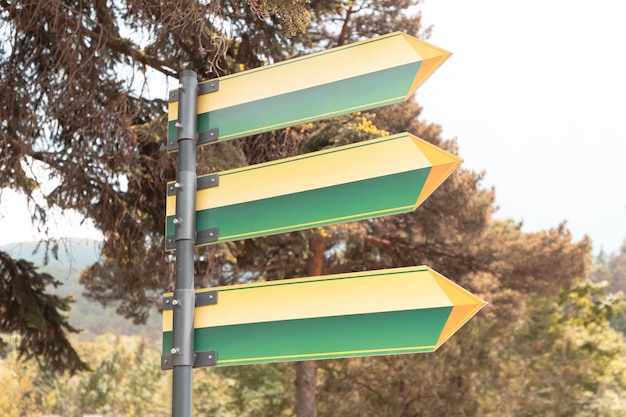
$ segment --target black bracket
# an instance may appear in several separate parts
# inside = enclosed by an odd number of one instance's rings
[[[174,139],[169,139],[167,145],[167,150],[168,152],[172,152],[178,149],[178,142],[176,138],[172,138]]]
[[[212,291],[206,291],[198,292],[194,295],[196,295],[195,306],[197,307],[209,305],[214,305],[218,303],[218,292],[214,290]]]
[[[201,190],[217,186],[219,185],[219,173],[202,176],[196,178],[197,183],[196,184],[196,189]],[[167,185],[167,196],[175,195],[177,190],[176,181]]]
[[[197,146],[199,146],[211,143],[218,141],[219,137],[219,128],[214,128],[204,131],[198,131]],[[167,151],[172,152],[178,150],[178,140],[174,138],[175,139],[169,139],[167,145]]]
[[[172,355],[170,354],[166,355],[162,355],[161,358],[161,368],[162,370],[166,370],[173,369],[172,359]]]
[[[218,91],[219,89],[219,79],[213,79],[198,84],[198,95],[202,95]]]
[[[206,230],[196,231],[196,237],[195,246],[207,244],[214,243],[218,241],[219,233],[219,228],[211,228]],[[171,235],[165,237],[165,250],[176,250],[176,244],[175,235]]]
[[[218,294],[216,290],[211,291],[203,291],[195,293],[195,307],[199,307],[209,305],[214,305],[218,303]],[[162,310],[173,310],[177,303],[174,302],[173,295],[168,296],[162,296]]]
[[[197,231],[196,236],[196,245],[200,245],[204,244],[213,243],[218,241],[219,232],[219,228],[211,228],[209,229]]]
[[[174,296],[163,296],[162,299],[162,310],[173,310],[174,307],[172,303],[173,297]]]
[[[194,352],[194,361],[193,368],[202,367],[217,366],[217,350],[210,350],[208,351]],[[166,370],[173,369],[173,363],[171,354],[161,355],[161,369]]]
[[[219,137],[219,130],[218,128],[214,128],[204,131],[198,132],[198,139],[197,144],[198,146],[218,141]]]
[[[217,91],[219,90],[219,79],[213,79],[198,84],[198,96],[202,95]],[[168,102],[175,102],[179,100],[179,88],[172,90],[170,90]]]
[[[209,188],[218,186],[219,184],[219,175],[220,174],[216,173],[214,174],[206,175],[198,177],[197,178],[197,190],[201,190]]]
[[[196,232],[196,237],[195,246],[207,244],[214,243],[218,241],[219,233],[219,228],[209,228],[211,229],[201,230]],[[171,236],[166,236],[165,241],[166,239],[165,246],[166,250],[172,250],[176,249],[176,244],[175,235],[169,235]]]
[[[211,228],[206,230],[196,231],[196,237],[195,246],[207,244],[214,243],[218,241],[219,233],[219,228]],[[176,244],[175,235],[171,235],[165,237],[165,250],[176,250]]]
[[[195,358],[193,368],[200,367],[217,366],[217,350],[210,350],[206,351],[195,352]]]

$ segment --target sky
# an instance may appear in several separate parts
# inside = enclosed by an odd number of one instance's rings
[[[421,119],[442,125],[444,138],[456,138],[466,168],[487,173],[482,185],[496,189],[497,218],[509,218],[522,223],[524,231],[532,232],[556,227],[565,220],[576,241],[588,234],[594,245],[594,252],[617,253],[626,238],[626,54],[626,26],[623,22],[625,6],[617,0],[580,1],[576,0],[528,0],[524,1],[488,0],[425,0],[420,6],[423,25],[433,25],[432,35],[427,41],[454,54],[417,90],[416,99],[424,108]]]
[[[626,27],[623,23],[623,6],[618,0],[527,0],[523,2],[500,0],[425,0],[420,6],[424,25],[433,25],[432,35],[427,41],[454,54],[417,90],[416,99],[424,108],[421,119],[442,125],[444,138],[456,138],[466,168],[487,173],[482,185],[496,189],[497,218],[509,218],[522,223],[524,231],[531,232],[553,228],[565,221],[577,241],[588,235],[594,243],[594,252],[617,253],[626,238],[626,162]],[[31,230],[25,204],[8,191],[4,191],[0,213],[0,244],[34,239],[37,233]],[[53,231],[57,236],[100,237],[90,226],[80,224],[80,219],[55,214],[56,224]]]

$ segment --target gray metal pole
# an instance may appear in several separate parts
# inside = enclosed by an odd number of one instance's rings
[[[175,234],[176,248],[175,289],[172,303],[174,307],[173,312],[172,360],[173,370],[172,417],[191,417],[192,395],[192,373],[194,361],[194,339],[193,328],[195,301],[194,288],[194,249],[196,237],[196,219],[195,215],[196,197],[196,170],[197,114],[198,80],[195,71],[183,71],[180,78],[178,121],[179,166],[176,181],[177,196],[176,201]]]

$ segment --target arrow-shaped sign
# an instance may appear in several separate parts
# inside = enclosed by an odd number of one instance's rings
[[[460,164],[462,159],[408,133],[404,133],[243,168],[220,172],[217,186],[196,191],[196,228],[198,232],[197,245],[244,239],[387,215],[414,211]],[[175,242],[175,221],[176,197],[175,192],[167,198],[166,246],[172,249]],[[168,189],[174,190],[174,183],[169,183]],[[199,181],[207,177],[198,177]]]
[[[212,288],[218,303],[195,308],[194,336],[196,353],[209,352],[214,364],[220,366],[272,362],[426,352],[434,351],[484,306],[485,302],[426,266],[422,266],[258,283]],[[171,334],[172,326],[172,310],[163,312],[163,350],[165,361],[172,350]],[[198,297],[204,290],[196,291]]]
[[[201,84],[200,88],[209,86],[218,90],[198,96],[198,121],[199,143],[214,140],[227,140],[348,113],[382,106],[406,100],[451,54],[447,51],[400,32],[390,34],[219,78]],[[168,128],[168,150],[176,150],[178,102],[173,100],[169,105]],[[208,131],[219,129],[208,136]]]

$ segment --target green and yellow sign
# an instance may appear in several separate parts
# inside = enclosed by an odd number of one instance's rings
[[[194,328],[195,352],[215,351],[217,366],[319,359],[426,352],[432,352],[439,347],[487,303],[426,266],[403,268],[238,285],[208,289],[216,292],[217,304],[195,307]],[[166,356],[171,350],[172,310],[163,312],[163,352]]]
[[[198,134],[219,128],[218,140],[222,141],[273,130],[316,120],[404,101],[450,56],[449,52],[403,33],[397,32],[390,34],[215,79],[209,82],[217,85],[218,90],[198,97]],[[168,138],[174,150],[177,135],[178,101],[169,103]]]
[[[462,159],[408,133],[395,135],[252,166],[220,172],[218,186],[196,191],[196,227],[197,231],[216,229],[217,239],[210,242],[196,242],[200,244],[238,240],[393,214],[414,211],[460,164]],[[166,240],[174,240],[175,230],[176,194],[167,198]]]

